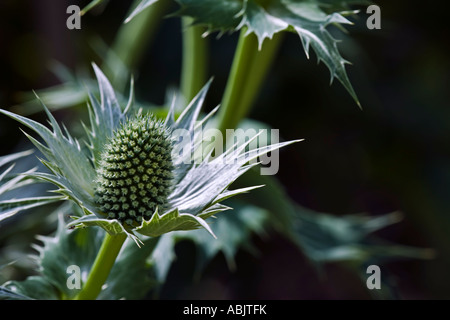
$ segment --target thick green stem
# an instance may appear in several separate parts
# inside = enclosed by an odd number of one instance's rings
[[[92,300],[96,299],[109,275],[112,268],[126,238],[126,234],[122,234],[113,236],[107,233],[106,234],[104,240],[95,260],[87,280],[80,292],[75,298],[75,300]]]
[[[170,1],[164,0],[160,0],[148,7],[126,24],[122,24],[114,41],[111,52],[109,52],[106,58],[105,63],[109,72],[108,76],[116,88],[123,89],[129,80],[129,72],[133,72],[135,68],[139,63],[148,45],[152,40],[167,8]],[[142,0],[135,0],[128,13],[128,16],[141,1]]]
[[[246,35],[246,30],[244,27],[241,31],[230,74],[222,101],[220,110],[218,116],[218,129],[225,133],[227,129],[235,128],[239,123],[248,113],[254,102],[278,49],[281,42],[281,33],[276,34],[272,39],[266,39],[261,49],[259,51],[257,37],[253,34]]]
[[[206,83],[208,59],[208,39],[201,37],[205,30],[202,26],[192,26],[193,19],[189,17],[182,17],[183,39],[183,51],[181,77],[181,90],[186,101],[191,101]]]

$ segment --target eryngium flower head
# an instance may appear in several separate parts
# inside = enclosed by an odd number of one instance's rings
[[[139,244],[139,236],[154,237],[173,231],[203,228],[214,235],[206,219],[231,208],[220,203],[229,198],[261,186],[228,190],[229,186],[246,171],[258,164],[252,160],[296,141],[277,143],[262,147],[250,148],[251,139],[241,145],[236,144],[215,157],[202,146],[207,142],[202,132],[217,111],[217,107],[199,120],[200,111],[211,82],[207,83],[179,115],[175,117],[176,103],[172,104],[163,123],[149,115],[143,116],[142,111],[135,108],[132,93],[126,107],[122,108],[109,81],[95,64],[94,70],[97,77],[100,100],[89,92],[89,114],[90,126],[85,126],[87,137],[82,145],[67,130],[63,130],[47,108],[43,105],[50,121],[50,128],[25,117],[0,109],[0,113],[7,115],[31,129],[42,138],[43,143],[26,134],[47,159],[40,159],[50,172],[33,171],[25,175],[36,181],[41,180],[55,185],[60,196],[52,197],[27,198],[13,207],[15,211],[58,200],[71,200],[79,206],[83,214],[72,216],[73,220],[66,225],[70,227],[99,226],[112,235],[125,233]],[[10,202],[2,205],[12,206]]]
[[[95,201],[101,211],[110,219],[116,219],[131,226],[139,225],[143,218],[150,219],[157,208],[162,209],[165,205],[171,189],[173,164],[171,156],[172,145],[168,131],[164,124],[150,116],[142,116],[127,122],[119,128],[105,146],[97,171],[95,194]]]

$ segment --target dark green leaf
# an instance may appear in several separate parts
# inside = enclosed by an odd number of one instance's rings
[[[210,31],[232,32],[247,27],[247,33],[253,33],[257,36],[260,49],[265,38],[272,38],[274,34],[286,30],[295,31],[300,37],[305,53],[309,58],[309,48],[312,47],[319,61],[323,61],[330,71],[332,81],[336,77],[359,105],[358,99],[348,78],[345,67],[348,62],[340,54],[337,45],[337,40],[332,37],[327,28],[331,24],[335,25],[350,24],[352,23],[342,16],[351,4],[367,3],[363,1],[331,1],[311,0],[307,1],[289,0],[273,0],[269,1],[247,0],[243,1],[235,0],[218,1],[214,0],[177,0],[181,7],[177,14],[192,17],[195,24],[206,25]]]
[[[287,196],[281,184],[272,176],[261,176],[257,170],[250,170],[235,183],[237,187],[250,184],[264,184],[265,187],[240,196],[240,200],[248,202],[265,209],[270,213],[267,225],[272,227],[289,238],[313,261],[320,263],[331,261],[352,261],[360,264],[370,261],[379,261],[383,259],[412,258],[430,258],[434,254],[428,249],[415,248],[384,242],[371,234],[376,231],[399,221],[399,215],[395,214],[373,217],[366,215],[348,215],[339,217],[324,213],[319,213],[297,205]]]
[[[399,221],[399,215],[394,213],[377,217],[373,217],[362,215],[349,215],[341,217],[337,217],[327,214],[319,213],[299,207],[297,211],[297,215],[293,222],[294,236],[294,240],[312,260],[317,262],[336,261],[352,261],[363,263],[372,260],[380,261],[381,258],[388,258],[392,259],[401,258],[427,258],[431,257],[431,251],[427,249],[422,249],[403,246],[395,244],[379,243],[373,238],[369,237],[370,234],[376,231]]]
[[[0,299],[28,300],[30,299],[47,300],[55,300],[59,299],[58,293],[55,288],[44,277],[38,276],[29,276],[26,280],[22,281],[11,281],[5,284],[3,290],[5,290],[2,295],[2,289],[0,289]]]
[[[197,257],[196,270],[197,276],[217,254],[223,253],[230,268],[235,269],[235,256],[239,249],[255,250],[252,246],[251,239],[252,235],[263,233],[269,214],[266,210],[237,201],[233,201],[232,205],[235,210],[214,220],[209,226],[218,238],[211,240],[211,236],[204,230],[174,232],[165,234],[161,236],[156,247],[151,256],[151,262],[154,268],[157,278],[160,283],[164,283],[166,277],[171,265],[175,258],[175,245],[180,241],[189,240],[195,244]]]
[[[60,214],[58,228],[56,234],[51,237],[38,237],[43,243],[43,247],[36,247],[39,252],[39,259],[40,271],[45,278],[64,296],[68,298],[74,297],[79,291],[78,289],[69,289],[67,285],[67,280],[70,275],[67,272],[68,267],[74,265],[79,267],[81,272],[81,284],[85,281],[102,242],[104,234],[103,230],[99,228],[90,228],[71,230],[66,228],[65,222],[62,214]]]
[[[217,31],[225,32],[226,31],[234,31],[238,26],[242,18],[238,16],[243,7],[243,0],[223,0],[219,1],[215,0],[175,0],[181,5],[181,9],[176,13],[180,15],[190,16],[194,19],[194,23],[197,24],[206,26],[210,32]]]
[[[9,282],[5,288],[36,299],[71,299],[80,291],[77,289],[70,289],[67,285],[67,281],[70,275],[68,271],[68,266],[76,266],[80,268],[81,278],[81,287],[86,280],[103,240],[105,232],[101,227],[82,228],[73,230],[68,229],[63,217],[68,212],[61,212],[59,216],[59,224],[55,235],[50,237],[39,237],[43,245],[35,248],[39,251],[38,261],[40,266],[41,277],[28,277],[25,281]],[[98,298],[103,299],[140,299],[156,283],[151,273],[151,266],[146,262],[154,247],[157,239],[149,239],[144,241],[143,246],[139,247],[132,241],[128,239],[124,245]]]
[[[1,286],[0,289],[0,300],[31,300],[32,298],[13,291],[3,286]]]
[[[286,1],[273,6],[269,12],[286,22],[297,32],[301,39],[305,53],[309,58],[309,50],[310,46],[313,48],[319,61],[323,61],[330,71],[331,75],[331,82],[335,77],[339,80],[358,104],[360,104],[346,73],[345,66],[348,62],[340,55],[337,45],[337,40],[332,37],[327,28],[330,24],[350,24],[352,23],[337,12],[327,15],[319,8],[318,4],[312,3],[298,3],[294,1]]]
[[[117,259],[105,284],[105,288],[101,292],[98,298],[107,300],[116,299],[125,299],[129,300],[138,299],[142,299],[148,291],[152,289],[157,283],[156,279],[152,276],[151,270],[152,266],[147,263],[147,259],[151,255],[158,240],[156,237],[143,241],[143,245],[139,247],[132,241],[127,241],[121,251]]]

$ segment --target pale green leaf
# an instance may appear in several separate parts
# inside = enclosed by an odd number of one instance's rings
[[[12,174],[11,172],[15,165],[16,164],[12,164],[6,169],[0,173],[0,195],[29,183],[28,181],[23,181],[26,179],[26,175],[30,173],[35,171],[35,169],[32,169],[26,172],[22,175],[18,174]],[[25,151],[4,156],[0,157],[0,167],[6,164],[31,154],[34,150]]]
[[[200,213],[199,212],[198,217],[203,218],[201,219],[206,219],[213,216],[214,214],[229,210],[233,209],[232,208],[225,205],[218,203],[216,203],[206,208]]]
[[[62,83],[48,88],[40,89],[36,92],[44,104],[52,111],[71,107],[83,104],[87,100],[88,96],[85,90],[86,83],[83,85],[77,82],[71,81],[66,81]],[[42,105],[38,102],[36,102],[35,96],[24,92],[21,96],[22,103],[11,108],[11,111],[26,116],[37,113],[42,111]]]
[[[0,109],[0,112],[8,116],[25,125],[34,131],[43,139],[47,146],[45,146],[29,136],[31,140],[40,150],[46,157],[48,161],[58,167],[59,171],[55,174],[60,173],[64,175],[69,181],[91,195],[93,195],[93,191],[92,182],[95,177],[95,172],[93,167],[89,160],[82,150],[78,142],[70,136],[67,131],[65,136],[61,129],[49,111],[44,107],[50,119],[53,131],[51,131],[40,123],[22,116]]]
[[[345,70],[345,65],[349,63],[341,56],[338,50],[337,42],[326,28],[331,24],[350,24],[352,23],[337,12],[327,15],[319,8],[318,4],[308,3],[298,3],[292,0],[272,6],[269,12],[286,22],[297,32],[301,39],[305,53],[309,58],[309,47],[313,48],[319,61],[323,61],[330,71],[331,75],[331,83],[335,77],[339,80],[358,104],[360,104]]]
[[[263,145],[245,152],[246,149],[258,135],[251,136],[248,141],[239,142],[234,145],[229,146],[227,150],[216,157],[211,157],[212,151],[203,150],[204,137],[201,133],[205,128],[215,109],[197,124],[197,120],[211,82],[211,79],[202,89],[182,113],[175,122],[173,118],[174,106],[173,104],[166,119],[166,123],[173,132],[172,136],[175,141],[179,142],[178,129],[185,129],[192,134],[185,142],[184,137],[182,142],[187,144],[188,152],[183,152],[181,157],[175,147],[173,155],[175,169],[174,188],[168,198],[168,208],[175,208],[180,212],[206,219],[211,215],[209,208],[224,199],[252,189],[253,187],[232,191],[226,190],[236,179],[253,166],[257,165],[256,158],[295,142],[276,143],[269,146]],[[180,146],[183,151],[185,146]],[[249,162],[253,163],[249,165],[245,165]],[[204,211],[208,209],[208,215]],[[174,214],[172,209],[168,209]]]
[[[95,163],[98,163],[100,155],[106,142],[112,136],[114,132],[125,119],[125,112],[123,112],[119,104],[115,93],[109,81],[101,70],[93,63],[93,68],[97,78],[100,95],[100,100],[99,102],[92,92],[89,93],[90,101],[90,106],[89,111],[91,128],[87,131],[89,138],[92,157]]]
[[[134,9],[130,15],[126,18],[125,23],[127,23],[129,22],[136,16],[144,10],[149,7],[153,4],[159,0],[142,0]]]
[[[14,164],[12,165],[0,174],[0,182],[7,176],[10,171],[14,168]],[[4,185],[2,185],[2,188],[4,188]],[[0,190],[0,194],[2,193]]]
[[[200,129],[204,127],[208,121],[217,110],[217,108],[214,109],[200,121],[198,118],[212,80],[209,80],[178,117],[176,122],[174,118],[176,105],[174,99],[170,108],[165,121],[166,126],[170,127],[172,131],[172,139],[177,142],[178,146],[180,149],[184,148],[184,144],[191,143],[194,145],[193,149],[196,150],[202,146],[201,135],[197,132],[201,132]],[[192,153],[186,152],[178,153],[175,147],[172,155],[174,167],[174,185],[178,184],[186,175],[189,170],[194,166],[194,162],[191,156],[194,151]],[[185,138],[181,135],[188,131],[192,132],[193,137],[191,137],[192,141],[179,141]],[[191,148],[190,144],[188,147]]]
[[[188,212],[195,215],[199,214],[203,209],[213,204],[215,199],[231,185],[236,179],[258,163],[244,165],[248,162],[254,160],[258,157],[267,153],[296,142],[296,141],[274,144],[244,152],[245,148],[257,137],[251,137],[253,138],[241,145],[232,147],[222,154],[214,159],[204,161],[198,165],[191,168],[169,196],[169,203],[170,207],[177,208],[182,212]]]
[[[110,234],[113,235],[117,235],[125,233],[129,233],[118,220],[114,219],[105,219],[97,217],[95,214],[90,214],[82,217],[81,218],[77,217],[72,217],[75,219],[66,225],[70,228],[76,227],[74,228],[83,228],[91,226],[98,226],[102,228]]]
[[[20,182],[24,180],[26,177],[26,175],[31,173],[35,171],[35,169],[33,169],[26,172],[22,175],[17,175],[14,177],[5,182],[0,185],[0,195],[1,195],[6,192],[14,189],[21,185]],[[12,165],[0,175],[0,182],[2,181],[7,174],[11,171],[14,166],[15,165]]]
[[[184,129],[189,131],[193,131],[197,120],[206,97],[208,91],[212,82],[212,79],[210,79],[186,107],[171,127],[173,130],[180,129]]]
[[[34,150],[29,150],[21,152],[20,152],[0,157],[0,166],[2,166],[15,160],[19,159],[19,158],[27,156],[34,152],[32,151]]]
[[[54,202],[62,199],[62,196],[43,196],[41,197],[34,197],[20,198],[18,199],[9,197],[7,200],[0,200],[0,222],[15,215],[18,212]],[[31,179],[27,179],[27,175],[34,173],[35,169],[30,170],[22,174],[17,175],[9,174],[15,165],[13,164],[0,174],[0,195],[3,195],[11,191],[31,183]],[[0,166],[8,163],[28,155],[32,153],[32,149],[27,151],[21,152],[1,157],[0,158]]]
[[[259,48],[261,50],[263,42],[265,38],[271,39],[275,33],[279,32],[287,28],[289,24],[282,20],[268,13],[262,6],[258,5],[257,1],[253,0],[247,0],[244,7],[243,18],[239,27],[243,25],[247,26],[247,34],[253,33],[257,36]]]
[[[60,189],[54,191],[63,195],[72,200],[80,206],[86,214],[96,213],[98,211],[93,197],[83,189],[72,183],[70,180],[63,176],[37,172],[29,174],[28,176],[37,178],[41,180],[49,182],[59,187]]]
[[[203,218],[190,214],[183,213],[179,213],[178,209],[176,209],[165,213],[160,216],[157,210],[153,215],[149,221],[143,220],[141,225],[133,230],[136,233],[151,237],[156,237],[168,232],[180,230],[189,230],[201,228],[201,227],[207,230],[211,235],[215,237],[213,232]]]
[[[0,222],[8,218],[9,218],[15,214],[20,211],[29,209],[62,200],[64,198],[60,196],[46,196],[48,197],[42,196],[44,197],[37,197],[27,198],[15,199],[0,201]]]
[[[263,187],[265,186],[261,185],[259,186],[255,186],[243,188],[232,190],[227,190],[221,193],[213,202],[213,204],[215,204],[223,201],[236,195],[246,193],[252,190]]]

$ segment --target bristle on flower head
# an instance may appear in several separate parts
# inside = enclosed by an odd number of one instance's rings
[[[95,198],[96,203],[108,219],[116,219],[129,225],[134,226],[141,222],[143,218],[147,220],[152,216],[157,207],[162,208],[166,203],[171,189],[173,174],[173,165],[171,156],[172,146],[168,130],[163,123],[150,116],[141,116],[125,123],[105,145],[97,171]]]

